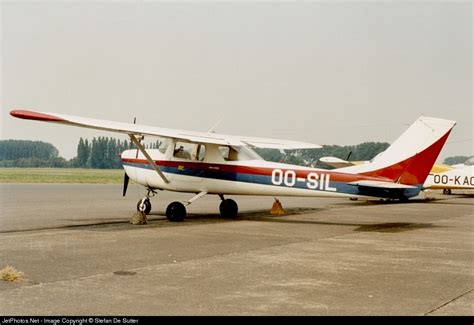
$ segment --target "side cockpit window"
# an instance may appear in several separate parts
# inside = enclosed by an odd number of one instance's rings
[[[177,158],[190,160],[201,161],[204,159],[205,155],[205,145],[201,144],[193,143],[180,142],[176,142],[173,154],[173,156]]]

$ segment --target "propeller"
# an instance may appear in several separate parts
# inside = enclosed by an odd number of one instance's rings
[[[129,176],[125,173],[124,174],[123,194],[124,198],[126,195],[127,190],[129,182]]]
[[[127,190],[129,182],[129,177],[125,171],[124,175],[123,190],[123,197],[127,196],[126,195]],[[136,124],[136,117],[134,117],[133,125],[134,124]],[[138,158],[138,153],[139,149],[137,148],[136,158]],[[131,149],[132,145],[132,141],[130,141],[130,144],[129,146]]]
[[[352,153],[352,152],[351,150],[346,159],[346,161],[349,161],[349,159]]]

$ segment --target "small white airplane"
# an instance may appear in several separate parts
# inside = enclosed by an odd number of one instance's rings
[[[445,165],[435,165],[428,176],[424,184],[424,189],[442,189],[444,194],[451,194],[453,190],[474,190],[474,166],[457,166],[457,167]]]
[[[169,221],[183,221],[186,215],[186,206],[207,194],[219,195],[221,199],[220,208],[220,216],[232,218],[238,215],[238,207],[235,201],[223,196],[230,195],[291,196],[310,197],[368,197],[397,199],[405,201],[419,193],[439,153],[456,123],[453,121],[429,117],[420,117],[385,151],[368,164],[343,168],[333,171],[264,161],[251,147],[288,149],[321,148],[315,144],[291,141],[169,129],[52,113],[47,113],[19,110],[14,110],[9,113],[14,117],[122,133],[127,134],[138,149],[123,151],[121,158],[125,172],[124,195],[129,178],[148,189],[147,194],[137,205],[138,210],[149,213],[151,209],[150,197],[160,190],[194,193],[195,195],[186,202],[171,202],[166,209],[166,215]],[[167,139],[167,144],[161,149],[146,150],[140,141],[145,136],[154,136]]]
[[[461,165],[451,166],[440,164],[434,164],[423,185],[423,190],[438,189],[442,189],[444,194],[451,194],[453,190],[474,190],[474,166]],[[320,158],[319,160],[324,163],[335,168],[338,170],[343,167],[356,166],[369,163],[371,161],[350,161],[328,156]]]

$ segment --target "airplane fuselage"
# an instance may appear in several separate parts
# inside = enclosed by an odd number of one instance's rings
[[[394,198],[394,193],[381,190],[362,192],[358,187],[347,183],[364,180],[377,181],[390,181],[382,177],[372,177],[355,174],[342,173],[326,170],[260,160],[228,161],[218,163],[202,161],[194,161],[172,157],[168,158],[162,153],[157,150],[148,150],[155,163],[163,172],[170,182],[166,184],[142,155],[136,156],[136,150],[129,150],[122,153],[122,162],[125,170],[129,177],[136,182],[149,188],[192,193],[205,192],[212,194],[277,196],[328,197],[381,197]],[[396,194],[396,198],[403,196],[412,197],[417,195],[421,187],[414,189],[405,189]]]

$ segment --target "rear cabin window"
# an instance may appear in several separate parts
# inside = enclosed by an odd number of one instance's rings
[[[219,146],[218,149],[225,161],[229,160],[229,154],[230,150],[229,147],[225,146]]]
[[[233,147],[225,146],[219,146],[219,151],[224,159],[224,160],[229,161],[234,161],[257,160],[263,160],[263,158],[259,156],[256,152],[249,148],[244,146]]]

